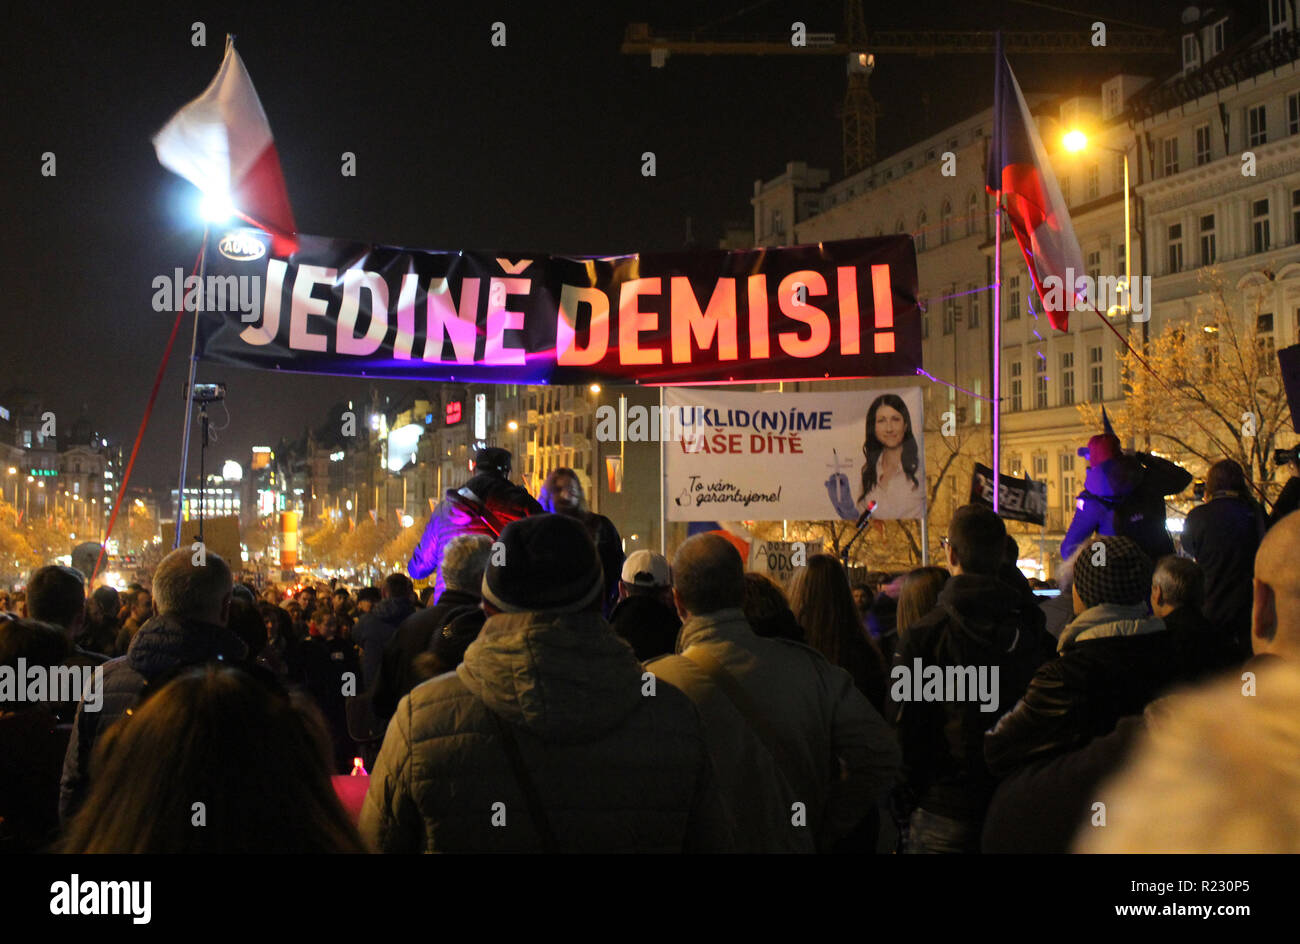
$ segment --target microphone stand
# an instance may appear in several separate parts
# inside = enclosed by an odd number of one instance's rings
[[[847,544],[841,551],[841,560],[847,571],[849,564],[849,554],[852,547],[870,522],[872,516],[870,512],[861,518],[860,522],[857,526],[856,530]]]

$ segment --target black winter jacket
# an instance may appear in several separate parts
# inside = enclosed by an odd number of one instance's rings
[[[983,735],[1020,698],[1038,666],[1053,653],[1053,640],[1042,628],[1042,614],[1015,589],[993,576],[963,574],[952,577],[941,590],[936,608],[902,633],[891,676],[887,709],[898,728],[903,757],[902,789],[896,799],[902,813],[918,806],[934,814],[979,822],[996,784],[984,766]],[[960,702],[947,698],[942,701],[907,701],[913,690],[916,660],[924,667],[969,667],[990,672],[997,666],[996,703],[992,711],[984,711],[973,695]]]
[[[1040,667],[1020,702],[986,735],[984,748],[988,769],[996,776],[1005,777],[1027,763],[1080,748],[1094,738],[1111,732],[1120,717],[1141,713],[1148,703],[1170,686],[1186,679],[1189,670],[1182,664],[1177,643],[1162,621],[1147,614],[1145,604],[1130,606],[1103,604],[1084,611],[1064,629],[1058,644],[1059,656]]]
[[[103,692],[101,709],[96,712],[83,712],[84,704],[78,706],[65,758],[60,788],[59,816],[65,822],[72,817],[83,801],[89,785],[91,752],[100,733],[132,708],[146,684],[182,668],[219,660],[234,664],[243,663],[248,657],[247,646],[236,634],[222,626],[182,620],[170,614],[151,618],[136,632],[126,655],[109,661],[103,665]]]
[[[386,720],[392,716],[398,703],[418,682],[412,668],[413,659],[430,649],[434,634],[443,628],[454,611],[463,607],[480,605],[480,596],[466,591],[448,588],[430,607],[414,612],[403,620],[384,649],[378,677],[374,684],[371,705],[377,717]]]

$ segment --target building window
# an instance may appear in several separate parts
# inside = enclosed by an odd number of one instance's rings
[[[1008,280],[1007,295],[1006,316],[1007,320],[1018,320],[1020,317],[1020,281],[1019,276],[1013,276]]]
[[[1261,104],[1248,110],[1248,143],[1251,147],[1263,145],[1267,142],[1266,119],[1265,105]]]
[[[1018,412],[1023,409],[1022,390],[1022,361],[1016,360],[1010,363],[1010,412]]]
[[[1008,460],[1008,467],[1012,475],[1021,478],[1023,467],[1021,454],[1017,453],[1010,456]]]
[[[1125,178],[1124,171],[1126,154],[1114,154],[1114,189],[1119,192],[1123,192]]]
[[[940,220],[941,234],[941,244],[947,244],[951,239],[952,205],[946,198],[941,205],[941,216]]]
[[[1208,123],[1198,126],[1195,130],[1195,161],[1197,166],[1209,163],[1211,159],[1211,147],[1210,126]]]
[[[1060,490],[1062,508],[1067,515],[1072,513],[1075,496],[1075,455],[1064,453],[1059,456],[1061,492]]]
[[[1033,458],[1033,464],[1034,476],[1037,481],[1045,481],[1048,471],[1048,459],[1046,455],[1035,455]]]
[[[1179,169],[1178,162],[1178,141],[1176,137],[1171,137],[1163,140],[1162,144],[1163,162],[1163,172],[1164,176],[1168,176],[1177,174]]]
[[[1258,350],[1261,358],[1260,369],[1264,374],[1272,374],[1276,365],[1275,345],[1273,332],[1274,320],[1272,313],[1262,313],[1257,316],[1256,338]]]
[[[1195,34],[1184,34],[1182,41],[1182,59],[1184,72],[1195,68],[1199,61],[1198,50],[1198,45]]]
[[[1289,13],[1287,0],[1269,0],[1269,25],[1271,31],[1278,31],[1283,29],[1289,24]]]
[[[978,200],[977,194],[973,192],[968,196],[967,206],[966,235],[971,236],[977,234],[977,225],[979,213]]]
[[[1293,190],[1292,196],[1293,242],[1300,242],[1300,190]]]
[[[1168,228],[1168,272],[1176,273],[1182,270],[1183,258],[1182,231],[1181,224],[1171,224]]]
[[[770,231],[772,235],[780,236],[784,234],[783,214],[781,209],[773,209],[770,213]]]
[[[1288,108],[1288,135],[1294,135],[1300,132],[1300,93],[1296,93],[1288,96],[1287,100]]]
[[[974,392],[976,396],[974,400],[974,419],[976,426],[982,423],[983,404],[982,393],[982,379],[977,377],[974,381]]]
[[[1101,274],[1101,251],[1088,252],[1087,263],[1088,275],[1092,279],[1095,287]]]
[[[925,251],[926,245],[926,235],[927,215],[923,209],[918,215],[917,219],[916,232],[914,238],[916,249],[919,252]]]
[[[1252,224],[1253,252],[1262,253],[1269,251],[1270,247],[1269,206],[1268,198],[1252,202]]]
[[[903,234],[905,231],[905,221],[901,218],[899,218],[896,223],[895,234]]]
[[[1088,199],[1093,200],[1098,198],[1100,193],[1099,170],[1099,166],[1093,163],[1088,170],[1087,187]]]
[[[1107,116],[1114,116],[1120,111],[1119,87],[1113,85],[1107,89],[1106,96],[1106,108]]]
[[[1117,245],[1115,260],[1115,266],[1117,271],[1124,271],[1127,277],[1125,251],[1125,243],[1122,242]]]
[[[1089,374],[1089,402],[1097,403],[1104,399],[1104,377],[1103,350],[1101,346],[1093,346],[1088,348]]]
[[[1036,355],[1035,360],[1035,408],[1044,410],[1048,405],[1048,392],[1047,387],[1046,360],[1040,355]]]
[[[1073,405],[1075,401],[1074,390],[1074,352],[1063,352],[1060,357],[1061,369],[1061,405]]]
[[[1226,20],[1221,20],[1212,27],[1211,36],[1212,34],[1211,57],[1216,56],[1222,53],[1225,47],[1225,34]]]
[[[1200,265],[1205,266],[1213,264],[1216,259],[1215,218],[1213,214],[1209,214],[1200,217],[1199,222],[1200,250]]]
[[[954,284],[950,289],[949,295],[944,300],[943,323],[943,335],[951,335],[955,329],[957,306],[957,301],[955,297],[956,288]]]
[[[969,313],[968,324],[970,329],[978,329],[980,322],[980,298],[981,292],[975,284],[968,284]]]

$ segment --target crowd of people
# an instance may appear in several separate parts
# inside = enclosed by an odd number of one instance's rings
[[[1300,713],[1300,516],[1286,507],[1300,496],[1300,467],[1269,515],[1253,499],[1241,468],[1227,459],[1209,469],[1206,501],[1188,516],[1179,551],[1150,515],[1183,471],[1093,437],[1089,485],[1067,538],[1070,552],[1055,581],[1028,581],[1016,567],[1020,549],[997,514],[978,504],[957,509],[942,540],[942,565],[854,577],[833,555],[813,554],[786,585],[747,569],[733,542],[715,532],[688,537],[670,559],[645,549],[624,555],[615,523],[589,511],[576,474],[556,469],[535,498],[510,481],[510,453],[482,449],[471,481],[443,498],[408,568],[369,588],[326,583],[258,589],[239,583],[219,555],[172,551],[144,587],[87,589],[79,571],[54,565],[33,572],[21,597],[0,599],[0,670],[91,669],[102,687],[95,698],[29,700],[0,688],[0,850],[89,852],[847,852],[1300,851]],[[369,772],[363,801],[352,804],[340,781]]]

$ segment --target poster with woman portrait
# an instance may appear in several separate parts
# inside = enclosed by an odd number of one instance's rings
[[[922,396],[919,386],[825,393],[732,392],[715,388],[669,388],[665,393],[665,413],[659,425],[666,443],[665,460],[668,518],[677,521],[718,520],[856,520],[871,502],[876,502],[874,517],[879,520],[918,519],[925,515],[925,483]]]

